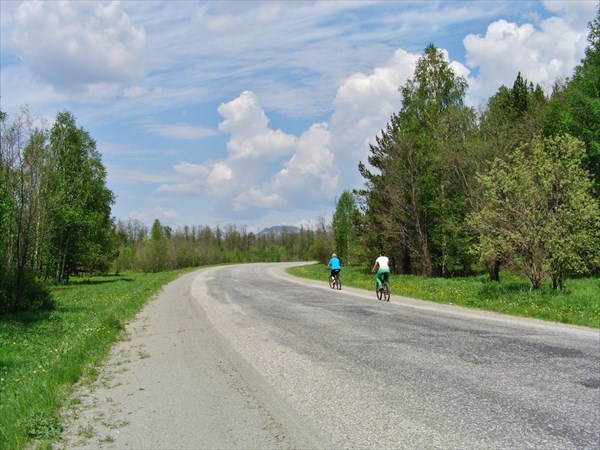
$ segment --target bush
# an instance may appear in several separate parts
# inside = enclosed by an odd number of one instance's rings
[[[3,272],[0,277],[0,314],[24,311],[47,311],[53,309],[55,305],[54,301],[47,287],[35,279],[33,275],[26,275],[21,292],[18,292],[16,278],[14,274]]]

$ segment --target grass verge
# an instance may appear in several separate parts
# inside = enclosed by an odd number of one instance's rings
[[[552,290],[550,286],[545,286],[536,291],[531,291],[529,282],[510,273],[501,273],[501,283],[488,281],[487,275],[446,279],[404,275],[392,275],[390,281],[391,294],[436,302],[474,308],[507,314],[595,328],[600,328],[600,279],[594,278],[568,279],[566,291],[560,292]],[[375,298],[374,288],[375,284],[374,275],[361,266],[348,266],[343,268],[341,275],[343,286],[372,290]],[[329,271],[324,269],[324,265],[316,264],[289,268],[288,272],[293,275],[306,278],[327,281]]]
[[[51,441],[59,436],[62,430],[59,412],[64,400],[74,385],[86,372],[93,375],[93,366],[104,359],[111,345],[120,337],[125,325],[161,287],[189,270],[173,271],[153,274],[129,273],[118,276],[96,277],[74,280],[70,285],[51,288],[51,292],[56,301],[56,309],[41,313],[26,313],[0,316],[0,449],[20,449],[28,447],[35,441],[39,447],[49,448]]]

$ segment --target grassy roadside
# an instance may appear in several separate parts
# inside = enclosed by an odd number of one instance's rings
[[[390,285],[392,294],[431,301],[492,311],[507,314],[595,328],[600,328],[600,280],[596,278],[568,279],[566,292],[555,292],[548,285],[533,293],[529,289],[529,282],[512,274],[502,273],[500,283],[488,281],[487,275],[448,279],[401,275],[391,276]],[[374,275],[365,270],[364,266],[350,266],[342,268],[341,277],[343,285],[368,290],[374,290]],[[323,265],[315,264],[289,268],[288,272],[293,275],[306,278],[327,281],[328,272]]]
[[[119,276],[95,277],[75,281],[69,285],[50,289],[57,305],[54,310],[46,313],[9,315],[0,316],[0,449],[24,449],[35,439],[41,447],[49,447],[51,440],[61,433],[61,425],[58,413],[63,401],[76,381],[84,375],[94,376],[94,366],[105,357],[110,346],[120,337],[125,325],[161,287],[189,270],[173,271],[153,274],[127,273]]]

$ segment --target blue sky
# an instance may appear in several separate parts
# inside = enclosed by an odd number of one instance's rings
[[[96,141],[108,174],[108,186],[117,197],[112,214],[119,219],[136,218],[150,226],[156,218],[175,229],[187,225],[245,225],[250,232],[278,224],[313,226],[320,218],[330,219],[340,193],[363,185],[356,166],[367,159],[369,145],[402,103],[398,88],[410,78],[417,60],[429,42],[446,51],[453,68],[469,81],[468,103],[478,109],[503,84],[511,87],[518,72],[549,92],[555,80],[570,75],[585,53],[588,22],[594,18],[598,1],[319,1],[228,1],[22,2],[1,0],[0,107],[12,117],[24,106],[51,125],[58,111],[69,110]]]

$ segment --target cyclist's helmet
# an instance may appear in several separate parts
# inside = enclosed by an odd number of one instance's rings
[[[334,252],[332,255],[332,258],[336,258],[337,256]]]

